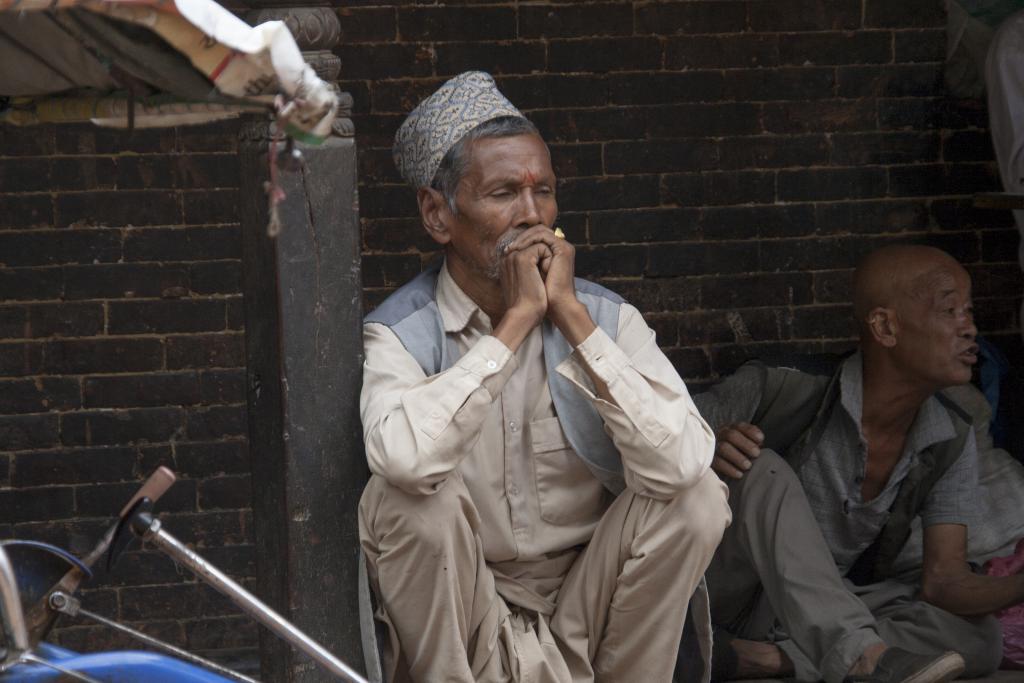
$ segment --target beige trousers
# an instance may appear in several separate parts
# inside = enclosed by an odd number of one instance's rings
[[[370,581],[380,603],[376,616],[388,626],[390,641],[384,666],[387,680],[434,682],[510,681],[571,683],[601,681],[668,683],[671,679],[690,597],[695,590],[730,519],[726,487],[709,471],[696,485],[671,500],[659,501],[624,491],[606,511],[587,546],[531,563],[488,564],[483,555],[479,515],[460,476],[454,474],[437,493],[427,496],[413,495],[372,476],[363,494],[359,509],[360,540],[367,558]]]

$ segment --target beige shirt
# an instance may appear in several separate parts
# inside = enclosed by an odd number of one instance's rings
[[[449,369],[428,378],[389,327],[374,323],[364,325],[365,364],[360,405],[367,457],[371,471],[404,490],[429,495],[456,470],[462,475],[480,516],[485,557],[490,562],[527,561],[588,542],[611,497],[571,448],[559,424],[548,388],[540,327],[534,329],[515,354],[493,336],[490,318],[457,286],[444,266],[438,276],[437,301],[446,333],[454,336],[461,358]],[[622,458],[626,485],[638,494],[660,499],[670,498],[697,482],[710,465],[714,447],[714,434],[700,416],[678,374],[656,344],[654,333],[633,306],[622,304],[614,342],[598,327],[557,369],[595,406]],[[614,403],[599,399],[581,362],[586,362],[607,386]]]

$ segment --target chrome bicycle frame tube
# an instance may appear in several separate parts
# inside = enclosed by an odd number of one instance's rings
[[[4,660],[0,665],[0,672],[18,662],[22,654],[30,650],[27,631],[17,586],[17,582],[13,568],[1,544],[0,546],[0,610],[2,619],[3,631],[6,637],[8,651]]]
[[[49,602],[52,609],[67,615],[91,620],[127,635],[148,645],[178,658],[205,668],[224,677],[243,683],[260,683],[259,681],[234,671],[217,663],[194,654],[153,637],[147,634],[82,608],[77,598],[56,590],[50,597]]]
[[[29,638],[14,571],[6,553],[0,543],[0,616],[7,645],[7,653],[0,665],[0,675],[19,664],[34,663],[56,670],[68,677],[87,683],[100,683],[94,679],[45,660],[33,654],[29,642]]]
[[[321,645],[310,638],[288,621],[267,606],[210,563],[161,528],[161,521],[153,519],[143,533],[144,540],[153,544],[177,562],[186,566],[202,580],[230,599],[244,611],[286,641],[309,656],[334,675],[355,683],[369,683],[362,676],[335,657]],[[145,523],[144,519],[136,517],[133,521]],[[138,526],[133,523],[133,528],[138,534]]]

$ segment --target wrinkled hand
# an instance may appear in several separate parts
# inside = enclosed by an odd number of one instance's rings
[[[758,457],[764,440],[764,436],[760,429],[750,423],[738,422],[721,427],[716,434],[716,446],[711,468],[723,478],[740,479],[752,465],[752,460]]]
[[[500,260],[500,280],[506,307],[506,317],[510,317],[522,322],[530,329],[539,324],[547,312],[549,305],[545,284],[542,274],[541,263],[551,256],[549,248],[544,243],[534,243],[514,250],[510,245]]]
[[[541,224],[527,229],[508,245],[508,253],[525,249],[530,249],[537,245],[545,245],[548,255],[539,262],[539,267],[542,274],[547,298],[547,315],[557,324],[566,318],[581,305],[576,297],[574,279],[574,270],[575,248],[568,240],[556,236],[548,226]]]

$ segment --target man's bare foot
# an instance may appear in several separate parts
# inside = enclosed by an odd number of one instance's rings
[[[789,658],[780,648],[773,644],[736,638],[731,641],[731,645],[736,653],[738,659],[736,673],[736,677],[741,679],[752,678],[775,678],[791,675],[794,671],[793,663]]]
[[[870,674],[874,671],[878,661],[888,647],[883,643],[878,643],[868,647],[849,670],[848,675],[853,676],[865,676]]]

